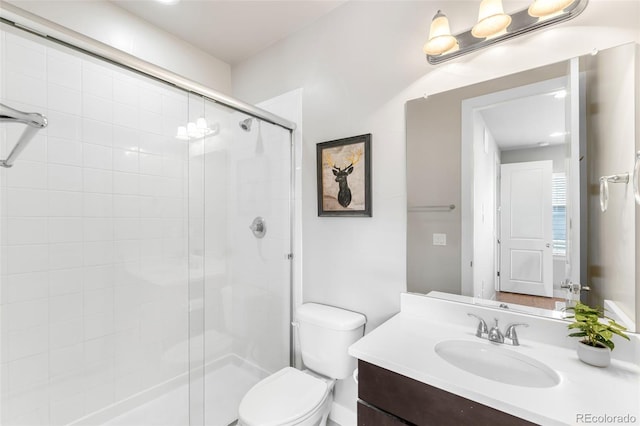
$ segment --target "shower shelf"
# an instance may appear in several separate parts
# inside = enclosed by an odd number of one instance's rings
[[[26,124],[27,126],[21,135],[19,139],[5,160],[0,160],[0,166],[7,168],[12,167],[14,161],[26,147],[38,130],[46,127],[48,123],[46,117],[38,113],[28,113],[20,111],[0,103],[0,122],[9,122]]]

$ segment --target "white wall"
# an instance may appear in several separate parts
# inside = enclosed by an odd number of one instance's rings
[[[565,172],[565,168],[566,147],[563,145],[555,145],[557,146],[539,147],[522,149],[518,149],[502,151],[501,156],[501,164],[547,160],[552,160],[553,164],[552,173],[561,173]]]
[[[448,15],[454,32],[467,29],[477,18],[477,11],[472,2],[436,1],[413,2],[397,1],[359,1],[347,3],[294,36],[286,39],[232,69],[234,95],[249,102],[256,102],[296,88],[303,88],[303,202],[302,216],[304,237],[303,283],[305,299],[343,306],[366,313],[370,330],[398,310],[398,293],[405,289],[406,219],[404,122],[404,103],[410,99],[439,92],[584,54],[595,48],[603,48],[640,39],[640,4],[636,1],[608,1],[591,1],[585,12],[574,20],[543,32],[525,36],[437,67],[427,65],[421,49],[427,37],[429,21],[440,7]],[[316,214],[315,143],[369,132],[373,133],[373,217],[369,219],[318,218]],[[355,410],[355,386],[345,384],[338,388],[337,401]],[[523,8],[528,3],[504,1],[507,10]]]
[[[159,66],[223,93],[228,94],[231,88],[231,79],[230,66],[226,63],[174,36],[157,28],[106,0],[74,1],[52,1],[10,0],[9,3],[42,17]]]

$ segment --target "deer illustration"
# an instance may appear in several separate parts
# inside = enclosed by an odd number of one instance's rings
[[[347,178],[353,171],[355,165],[359,162],[363,152],[362,148],[356,150],[352,150],[346,160],[350,164],[345,167],[341,168],[336,165],[332,158],[330,153],[326,153],[326,159],[325,163],[331,167],[332,167],[332,171],[335,177],[335,181],[339,183],[339,190],[337,198],[339,204],[345,208],[349,206],[352,200],[351,190],[348,185]]]

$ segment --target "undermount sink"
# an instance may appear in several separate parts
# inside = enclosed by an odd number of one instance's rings
[[[543,388],[556,386],[560,381],[558,374],[546,365],[530,357],[494,344],[485,341],[447,340],[436,344],[435,351],[442,359],[463,370],[488,379],[517,386]]]

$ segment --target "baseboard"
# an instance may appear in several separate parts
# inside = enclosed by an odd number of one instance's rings
[[[342,426],[357,426],[357,415],[356,411],[350,409],[340,404],[333,402],[329,418],[334,422]]]

